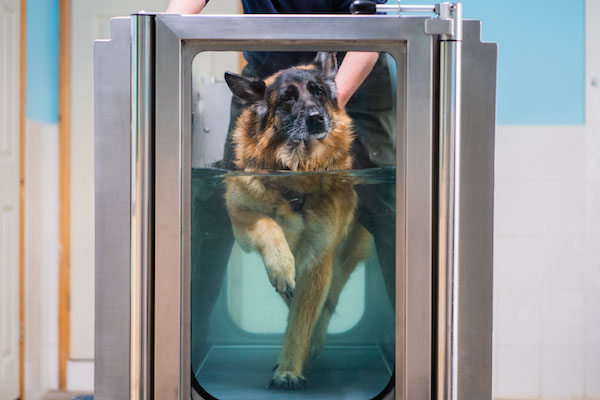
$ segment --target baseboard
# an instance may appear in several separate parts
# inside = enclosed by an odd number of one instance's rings
[[[67,363],[67,391],[74,392],[80,392],[93,393],[94,387],[94,364],[93,360],[69,360]]]

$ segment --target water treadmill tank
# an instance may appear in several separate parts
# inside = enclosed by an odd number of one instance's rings
[[[491,353],[493,165],[496,45],[480,42],[480,22],[462,20],[460,3],[444,3],[430,6],[401,6],[401,14],[348,16],[193,16],[138,14],[112,20],[111,39],[95,44],[96,196],[96,341],[95,396],[99,399],[457,399],[491,399]],[[335,80],[357,55],[374,66],[347,103]],[[363,1],[357,12],[373,12]]]

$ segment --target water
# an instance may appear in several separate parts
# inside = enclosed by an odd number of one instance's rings
[[[200,389],[219,399],[310,398],[370,399],[384,391],[392,376],[394,361],[394,317],[395,193],[395,168],[309,173],[280,172],[265,174],[249,174],[216,169],[192,169],[191,301],[192,373]],[[370,232],[368,240],[372,250],[369,256],[354,269],[342,291],[328,327],[325,346],[320,355],[308,362],[303,373],[308,382],[308,389],[284,392],[267,388],[274,365],[277,361],[287,321],[288,307],[271,285],[262,258],[256,253],[246,253],[235,241],[230,217],[225,198],[226,187],[246,180],[257,180],[282,192],[292,212],[291,217],[305,222],[315,218],[311,210],[327,207],[316,200],[316,189],[301,194],[298,189],[308,185],[312,188],[332,185],[345,190],[348,197],[357,196],[355,219]],[[298,249],[312,248],[318,244],[306,245],[314,235],[298,239]]]

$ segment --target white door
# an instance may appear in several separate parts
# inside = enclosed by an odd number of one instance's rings
[[[19,81],[20,15],[19,0],[0,0],[0,400],[14,400],[19,397],[19,230],[19,106],[20,102]]]

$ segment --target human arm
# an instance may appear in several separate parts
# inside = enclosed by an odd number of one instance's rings
[[[206,0],[171,0],[166,11],[167,13],[188,14],[196,14],[200,12],[204,8],[206,4]]]
[[[338,91],[338,103],[343,109],[348,101],[370,73],[378,59],[380,53],[374,52],[348,52],[345,56],[338,70],[336,77],[336,84]]]

